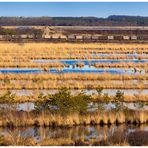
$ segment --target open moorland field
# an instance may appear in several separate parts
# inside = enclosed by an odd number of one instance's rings
[[[148,145],[148,84],[148,44],[134,44],[100,43],[21,43],[1,42],[0,45],[0,145],[87,145]]]

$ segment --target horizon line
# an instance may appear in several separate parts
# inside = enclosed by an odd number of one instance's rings
[[[41,17],[49,17],[53,18],[57,17],[61,17],[65,18],[63,17],[77,18],[84,18],[82,17],[87,18],[100,18],[105,19],[111,16],[121,16],[125,17],[123,16],[130,17],[148,17],[148,16],[136,15],[126,15],[118,14],[120,15],[116,14],[113,14],[109,15],[107,17],[103,17],[91,16],[30,16],[32,15],[28,16],[6,16],[8,15],[4,16],[0,16],[1,17],[20,17],[21,19],[21,17],[25,18],[32,17],[36,18]]]

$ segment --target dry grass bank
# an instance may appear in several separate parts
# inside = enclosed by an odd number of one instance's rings
[[[35,59],[62,59],[60,58],[67,59],[65,58],[72,59],[91,59],[93,57],[89,54],[93,53],[115,53],[113,54],[120,53],[132,53],[135,51],[140,54],[142,53],[148,53],[148,44],[121,44],[101,43],[75,43],[26,43],[22,44],[12,43],[0,43],[0,57],[1,61],[9,61],[7,62],[18,60],[20,63],[21,61],[26,62]],[[114,59],[120,57],[120,59],[128,58],[124,55],[118,56],[113,55],[108,58]],[[93,58],[103,58],[99,56],[98,56],[94,56]],[[139,58],[144,58],[142,57],[144,56],[140,55]]]
[[[28,89],[32,90],[35,89],[41,90],[43,89],[47,90],[54,89],[58,89],[62,87],[66,87],[70,89],[95,89],[99,87],[100,86],[104,89],[137,89],[141,90],[144,89],[148,89],[148,83],[144,84],[144,82],[138,83],[138,82],[134,84],[132,81],[126,81],[122,82],[122,81],[115,82],[109,81],[110,82],[104,81],[92,81],[86,80],[88,81],[68,80],[56,80],[44,81],[42,80],[34,82],[35,81],[25,81],[17,80],[19,81],[15,81],[8,83],[6,83],[4,82],[0,84],[0,89],[6,90],[17,89],[15,90]]]
[[[43,112],[39,114],[30,113],[22,112],[8,112],[7,110],[7,113],[0,116],[0,126],[3,127],[7,127],[32,126],[38,126],[57,127],[69,127],[81,125],[86,125],[113,124],[120,124],[124,123],[137,124],[143,124],[147,122],[148,122],[148,115],[146,111],[130,111],[126,112],[120,111],[116,112],[112,111],[108,112],[99,112],[82,114],[76,113],[64,115],[59,114],[55,114],[47,113]]]
[[[12,73],[8,74],[1,74],[0,72],[0,80],[32,80],[36,81],[39,80],[85,80],[83,81],[92,80],[97,80],[101,81],[108,80],[122,80],[120,81],[129,80],[148,80],[148,74],[142,74],[144,75],[139,74],[135,75],[123,74],[124,75],[116,74],[104,73],[103,75],[99,73],[71,73],[55,74],[47,73],[41,74],[43,73],[33,74],[17,74],[17,75]]]

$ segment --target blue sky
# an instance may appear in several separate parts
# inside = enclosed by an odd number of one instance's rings
[[[58,16],[77,16],[75,17],[84,16],[85,16],[106,17],[110,15],[131,15],[138,16],[136,15],[143,16],[148,16],[148,2],[0,2],[0,16],[48,16],[53,16],[51,17]]]

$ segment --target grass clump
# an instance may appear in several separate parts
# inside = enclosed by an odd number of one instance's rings
[[[0,97],[0,103],[14,103],[15,101],[15,94],[13,94],[9,91],[8,91],[1,96]]]

